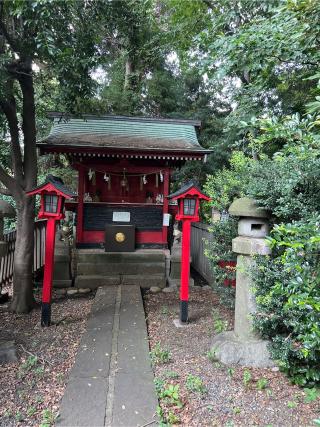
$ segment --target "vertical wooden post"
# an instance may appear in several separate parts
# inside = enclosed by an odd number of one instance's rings
[[[181,322],[188,322],[188,311],[189,289],[190,263],[190,246],[191,224],[191,220],[184,218],[182,226],[182,255],[181,274],[180,297],[180,318]]]
[[[55,238],[56,224],[56,219],[50,217],[47,222],[46,234],[45,253],[45,259],[44,274],[42,294],[42,303],[41,326],[50,326],[51,320],[51,304],[52,284],[54,261]]]
[[[82,165],[79,165],[78,186],[78,197],[77,216],[76,237],[76,241],[77,243],[81,243],[83,239],[83,227],[84,205],[84,191],[85,177],[85,173],[84,169]]]
[[[169,194],[169,187],[170,173],[168,168],[164,172],[164,176],[163,195],[164,199],[163,200],[163,215],[167,213],[168,213],[168,208],[169,202],[167,197]],[[162,226],[162,240],[163,244],[167,245],[168,235],[168,227],[166,226]]]

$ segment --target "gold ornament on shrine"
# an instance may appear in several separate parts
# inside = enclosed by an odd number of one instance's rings
[[[119,243],[121,243],[125,241],[125,234],[121,232],[117,232],[119,233],[116,233],[115,238],[115,240]]]

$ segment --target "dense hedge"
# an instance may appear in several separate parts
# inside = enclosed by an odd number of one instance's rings
[[[314,384],[320,383],[320,216],[308,220],[275,226],[268,240],[272,248],[272,257],[261,257],[257,259],[257,267],[254,272],[255,289],[258,307],[258,311],[254,317],[254,324],[263,336],[271,340],[270,350],[273,358],[277,360],[281,369],[291,376],[293,381],[299,385]]]
[[[271,223],[273,230],[268,239],[272,248],[272,256],[257,258],[257,268],[251,272],[257,298],[258,312],[254,317],[254,325],[261,334],[270,340],[272,357],[278,361],[280,367],[299,385],[315,384],[320,382],[320,207],[320,120],[309,116],[301,120],[297,114],[280,120],[276,118],[263,118],[252,122],[254,129],[248,131],[248,137],[256,154],[254,161],[248,154],[234,151],[229,168],[225,168],[208,177],[205,188],[212,199],[214,208],[227,210],[234,198],[248,196],[256,200],[258,204],[271,212]],[[214,273],[217,269],[217,257],[221,256],[221,248],[228,255],[227,247],[231,250],[231,235],[226,228],[215,226],[220,231],[207,251]],[[267,155],[268,147],[281,139],[282,147],[271,156]],[[224,287],[220,281],[220,288]]]

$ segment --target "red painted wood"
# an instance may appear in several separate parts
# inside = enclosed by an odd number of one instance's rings
[[[135,159],[114,159],[102,158],[99,163],[93,159],[84,159],[80,162],[73,163],[73,167],[77,169],[83,167],[87,172],[90,168],[93,170],[97,170],[103,172],[101,173],[108,172],[120,173],[123,171],[124,167],[128,173],[142,174],[145,173],[159,173],[161,169],[163,173],[166,168],[167,168],[163,162],[158,163],[151,159],[138,159],[139,164],[134,163]]]
[[[84,177],[86,185],[86,190],[90,195],[94,201],[99,201],[113,203],[147,203],[147,193],[152,195],[152,202],[155,203],[157,194],[163,194],[164,190],[164,185],[158,179],[158,187],[156,187],[156,175],[154,174],[147,176],[146,175],[147,183],[141,186],[140,182],[141,178],[140,176],[131,176],[127,171],[125,175],[128,181],[128,188],[122,187],[121,184],[121,180],[123,180],[123,175],[121,170],[116,173],[120,173],[120,175],[111,175],[110,187],[104,179],[104,174],[96,171],[95,178],[95,185],[93,180],[89,181],[88,172],[89,171],[85,170]],[[139,174],[144,173],[140,171]],[[157,170],[158,173],[161,170]]]
[[[181,301],[189,301],[189,287],[190,265],[190,243],[191,225],[191,221],[185,218],[182,225],[182,256],[181,275],[180,298]]]
[[[78,195],[77,216],[76,236],[76,240],[78,243],[82,242],[83,238],[83,209],[84,211],[83,204],[83,198],[85,190],[84,185],[85,187],[85,178],[84,171],[83,167],[80,166],[78,170],[79,170],[78,179]]]
[[[45,249],[45,257],[44,274],[42,294],[42,302],[47,303],[51,303],[52,283],[53,272],[54,260],[55,234],[56,228],[56,220],[50,217],[47,222],[46,234]]]
[[[229,286],[236,287],[236,283],[235,274],[237,262],[235,261],[222,261],[222,260],[218,262],[219,267],[225,270],[226,270],[227,275],[228,277],[224,280],[224,284],[225,286]]]
[[[162,231],[136,231],[136,244],[151,243],[165,244],[168,242],[163,242],[162,235]],[[82,243],[102,243],[105,239],[105,235],[104,231],[83,231],[83,236]]]
[[[168,197],[169,191],[169,187],[170,173],[168,169],[164,172],[163,194],[164,198],[163,205],[163,214],[169,213],[168,212],[168,207],[169,205],[167,195]],[[168,228],[167,226],[163,226],[162,229],[162,240],[165,242],[167,242],[168,238]]]

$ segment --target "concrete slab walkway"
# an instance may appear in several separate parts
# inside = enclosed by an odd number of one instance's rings
[[[72,370],[60,408],[60,415],[55,425],[62,426],[118,427],[152,426],[157,425],[155,413],[158,402],[155,391],[149,353],[147,330],[140,288],[136,286],[119,286],[100,287],[97,291],[92,310],[87,326],[87,330],[83,336],[74,366]]]

